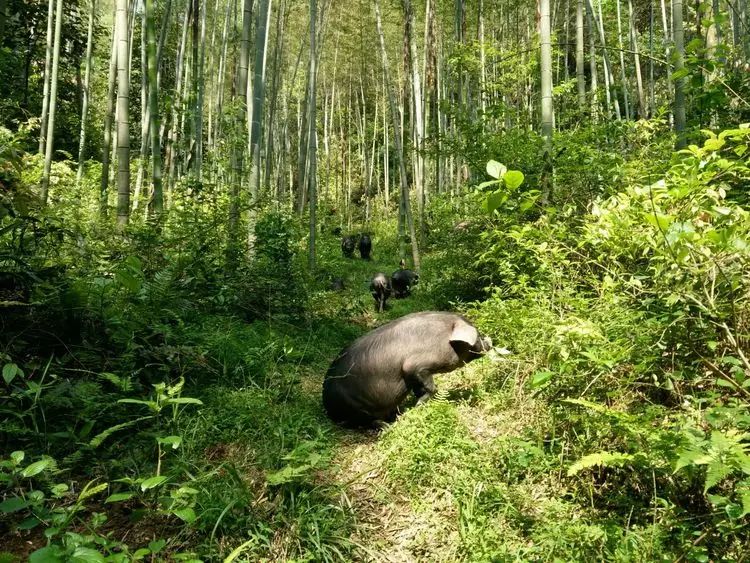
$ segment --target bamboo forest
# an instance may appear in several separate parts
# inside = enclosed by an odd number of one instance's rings
[[[750,562],[750,0],[0,0],[0,563],[193,562]]]

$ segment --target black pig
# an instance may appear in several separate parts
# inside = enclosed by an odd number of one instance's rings
[[[349,235],[342,238],[341,246],[342,250],[344,256],[352,259],[356,244],[356,237],[353,235]]]
[[[341,352],[331,365],[324,380],[322,396],[324,406],[330,418],[338,422],[356,426],[367,426],[382,421],[394,421],[399,405],[411,390],[418,399],[418,405],[431,397],[437,392],[432,374],[450,372],[477,358],[491,348],[491,341],[480,334],[474,326],[461,316],[446,312],[421,312],[405,316],[386,324],[356,340]]]
[[[404,298],[410,295],[412,286],[417,284],[419,279],[419,275],[413,271],[405,268],[405,264],[404,260],[401,260],[400,265],[400,269],[394,272],[391,277],[395,298]]]
[[[363,234],[360,239],[358,246],[361,257],[365,260],[370,260],[370,256],[372,248],[372,242],[371,237],[367,234]]]
[[[377,311],[382,313],[384,310],[387,298],[390,297],[392,289],[390,279],[383,273],[378,273],[371,279],[370,290],[372,295],[375,300],[376,308]]]

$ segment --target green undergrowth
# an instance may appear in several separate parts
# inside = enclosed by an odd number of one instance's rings
[[[173,218],[157,228],[137,223],[122,237],[99,237],[98,227],[72,214],[44,214],[30,226],[22,213],[1,215],[2,304],[2,453],[0,463],[2,558],[33,556],[34,561],[609,561],[740,561],[749,551],[750,488],[748,323],[748,128],[712,134],[679,154],[666,154],[663,138],[652,148],[647,125],[637,125],[621,145],[627,149],[583,176],[593,194],[587,201],[580,186],[562,188],[557,207],[539,206],[536,179],[491,161],[488,180],[463,197],[435,197],[427,207],[420,281],[409,299],[390,300],[384,314],[376,313],[368,282],[378,270],[390,275],[399,265],[395,221],[383,220],[350,230],[373,235],[373,261],[344,258],[330,224],[321,228],[315,273],[305,266],[306,233],[297,218],[269,209],[259,216],[252,262],[233,255],[221,226],[225,202],[178,201]],[[329,423],[320,404],[321,381],[332,358],[358,335],[406,313],[433,309],[463,311],[495,342],[498,350],[456,372],[436,376],[439,394],[425,406],[407,402],[396,422],[382,431],[347,430]],[[573,183],[573,164],[562,161],[558,172]],[[517,163],[520,170],[534,168],[530,152]],[[570,159],[583,150],[570,137]],[[344,279],[343,291],[329,288],[335,277]],[[513,156],[498,141],[498,159]],[[195,214],[194,205],[208,206],[212,213]]]

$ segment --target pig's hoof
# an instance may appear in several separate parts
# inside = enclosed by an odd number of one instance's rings
[[[375,420],[373,424],[374,428],[379,429],[377,430],[383,431],[387,430],[391,425],[391,423],[389,423],[383,420]]]

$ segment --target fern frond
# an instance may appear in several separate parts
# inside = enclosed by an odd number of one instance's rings
[[[436,392],[434,396],[432,397],[432,401],[438,403],[438,404],[447,403],[449,398],[449,391],[443,388],[439,388]]]
[[[619,467],[635,460],[635,455],[618,452],[610,452],[602,451],[585,456],[570,466],[567,473],[568,476],[573,476],[584,470],[597,466],[608,467]]]

